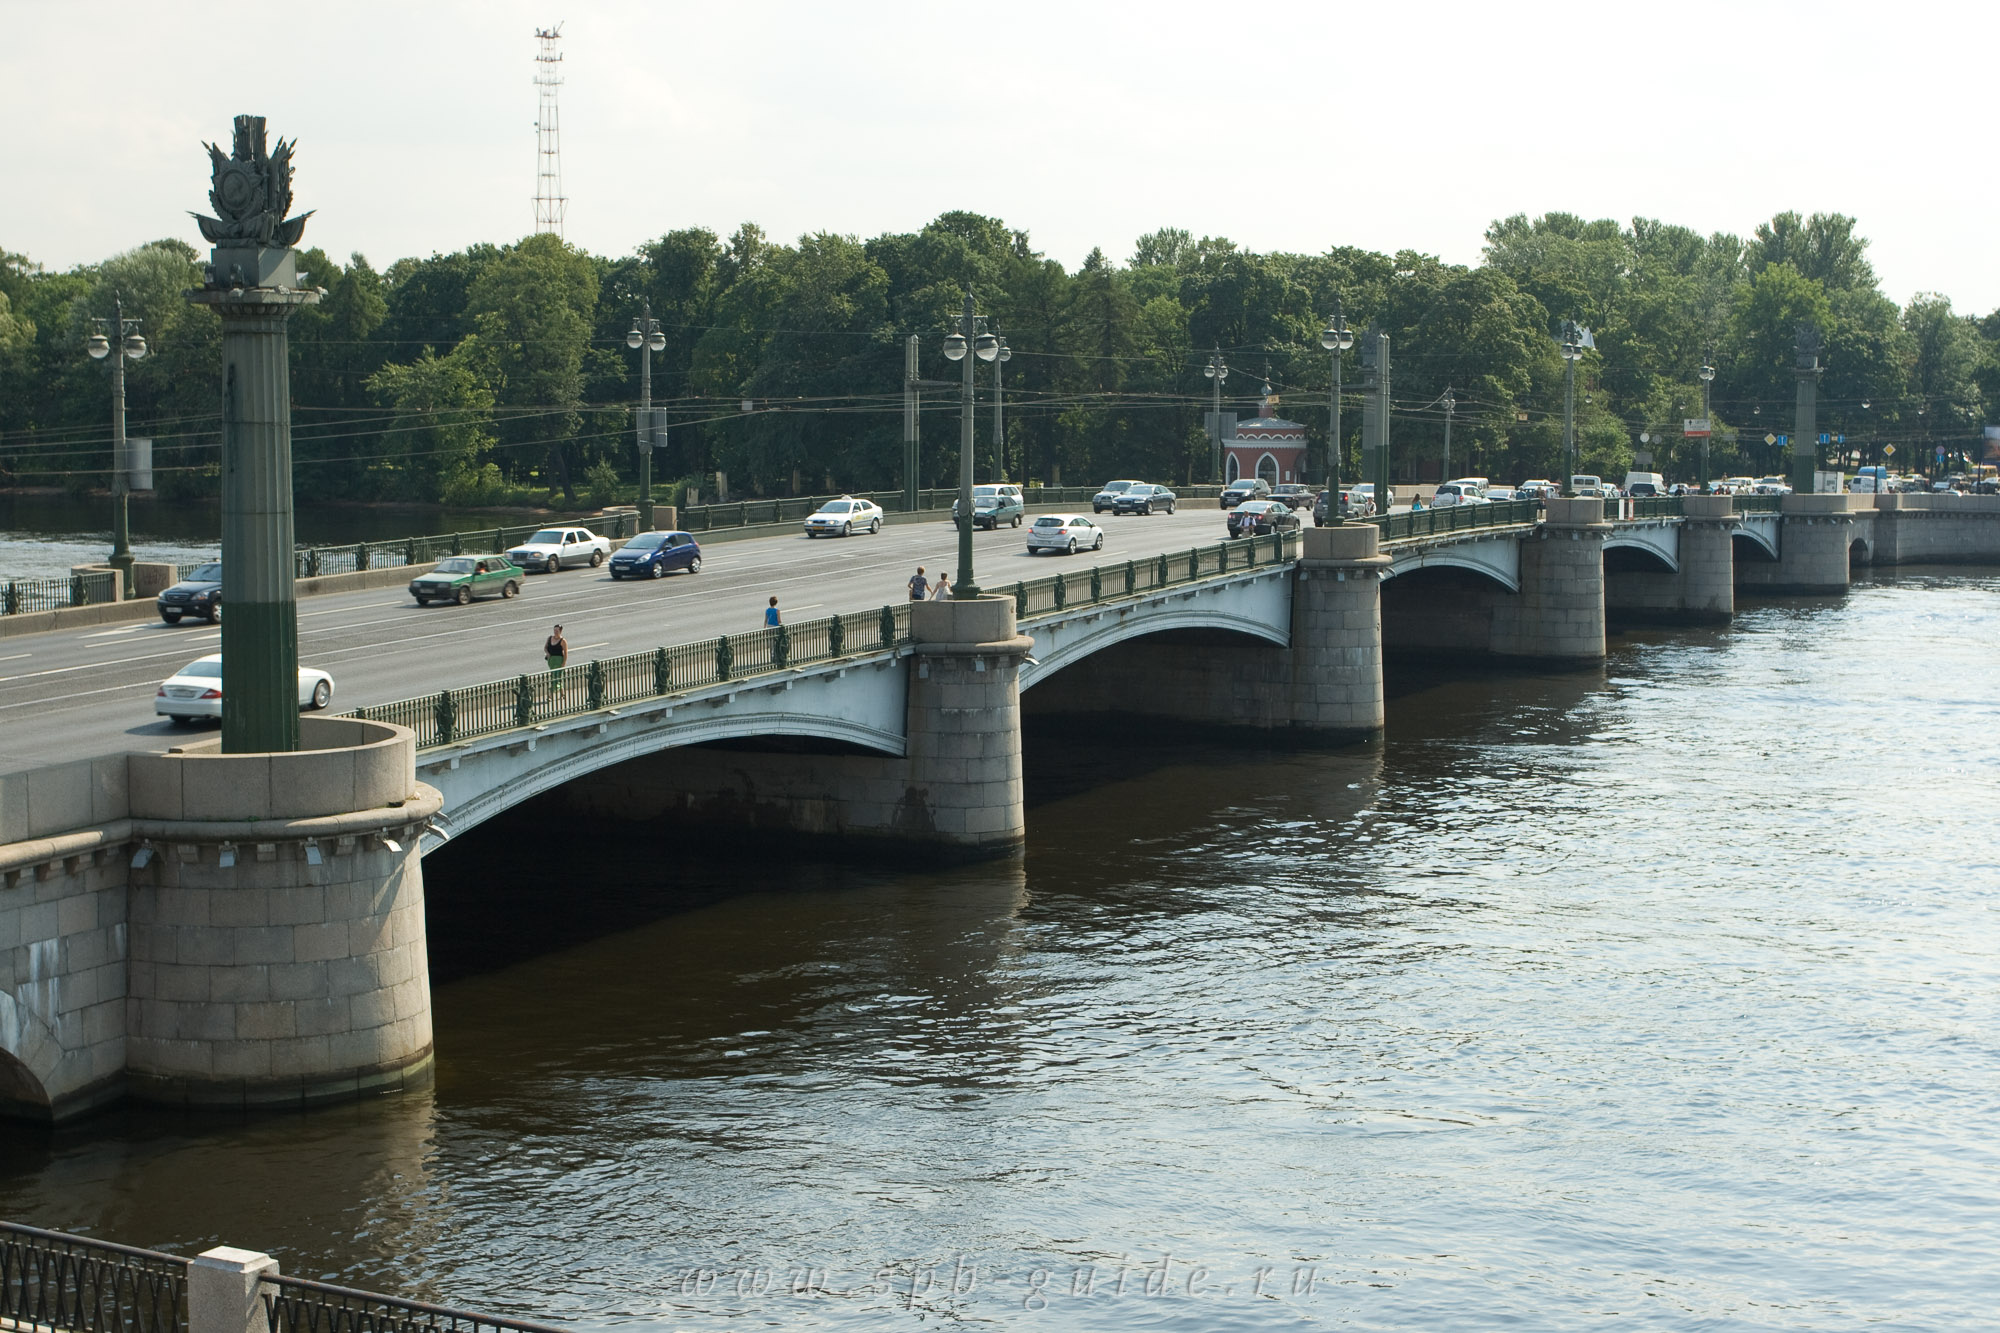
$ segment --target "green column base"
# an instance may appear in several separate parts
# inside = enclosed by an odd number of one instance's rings
[[[221,643],[224,662],[222,745],[223,753],[256,753],[297,750],[299,745],[296,602],[288,601],[272,603],[224,602]]]

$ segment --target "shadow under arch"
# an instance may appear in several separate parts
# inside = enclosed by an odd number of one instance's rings
[[[0,1118],[48,1123],[53,1119],[52,1101],[46,1087],[32,1067],[37,1055],[55,1056],[54,1036],[38,1016],[24,1008],[11,993],[0,989]]]
[[[1775,542],[1760,529],[1746,526],[1732,532],[1732,547],[1738,562],[1746,560],[1766,563],[1775,562],[1780,558]]]

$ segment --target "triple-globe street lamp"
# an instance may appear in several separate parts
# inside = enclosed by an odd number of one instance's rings
[[[130,548],[129,503],[131,472],[126,429],[125,360],[141,361],[150,349],[138,331],[141,321],[122,316],[122,299],[114,292],[114,314],[109,323],[112,331],[107,337],[105,320],[95,319],[96,329],[85,342],[89,357],[100,360],[112,355],[114,338],[117,342],[119,355],[112,357],[113,421],[113,549],[108,563],[118,570],[124,594],[131,595],[133,558]]]
[[[982,329],[970,291],[964,299],[959,328],[945,338],[943,350],[948,360],[962,363],[960,481],[958,505],[959,569],[953,588],[953,600],[967,600],[980,596],[973,567],[974,383],[974,360],[992,362],[999,356],[1000,344],[996,335]]]
[[[1583,330],[1574,320],[1565,320],[1558,346],[1565,363],[1565,391],[1563,444],[1566,472],[1562,494],[1574,497],[1578,461],[1576,455],[1574,420],[1574,383],[1575,367],[1584,350]]]
[[[651,316],[649,299],[642,306],[643,315],[635,318],[625,340],[628,347],[641,352],[641,398],[637,434],[639,454],[639,475],[638,520],[640,531],[650,531],[654,523],[654,509],[650,490],[653,452],[660,442],[651,404],[651,376],[650,363],[652,353],[664,349],[666,340],[658,322]]]
[[[1354,335],[1345,322],[1340,299],[1336,296],[1331,318],[1320,336],[1321,346],[1330,353],[1332,372],[1329,400],[1329,439],[1327,453],[1327,489],[1329,523],[1335,526],[1344,523],[1344,504],[1340,489],[1340,470],[1342,447],[1340,420],[1343,379],[1343,353],[1353,346]]]

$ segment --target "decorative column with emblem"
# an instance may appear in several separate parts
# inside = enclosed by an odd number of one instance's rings
[[[293,143],[282,139],[267,153],[264,117],[238,115],[229,152],[209,143],[212,168],[210,201],[218,216],[195,215],[202,234],[214,247],[201,287],[186,294],[191,302],[213,308],[222,320],[223,749],[226,754],[289,751],[298,749],[297,650],[287,324],[293,309],[318,302],[322,293],[304,286],[295,247],[310,212],[290,218]]]

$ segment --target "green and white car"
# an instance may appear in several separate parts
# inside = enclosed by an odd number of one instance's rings
[[[522,571],[503,554],[452,556],[440,561],[433,570],[412,580],[408,588],[418,605],[427,605],[434,601],[468,604],[474,597],[496,594],[509,599],[521,590]]]

